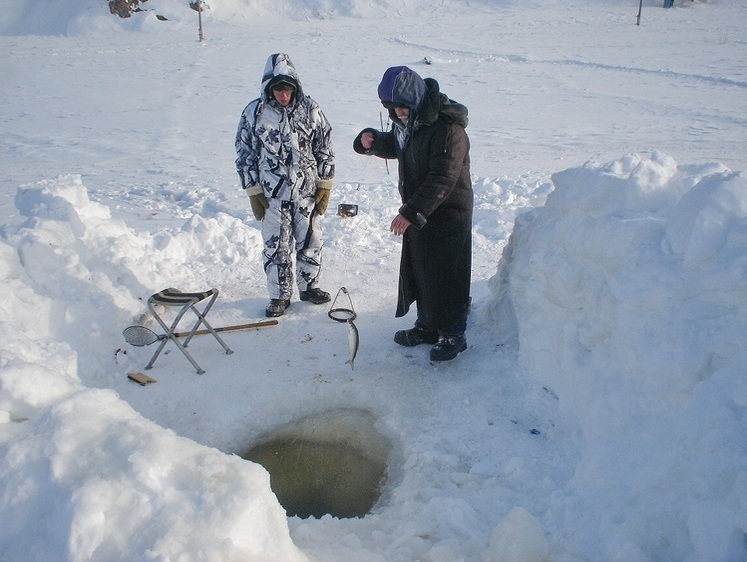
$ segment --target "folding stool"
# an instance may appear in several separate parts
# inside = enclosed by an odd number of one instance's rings
[[[149,310],[155,319],[167,333],[159,338],[161,342],[145,369],[150,369],[164,348],[168,341],[172,341],[196,369],[199,375],[205,372],[189,353],[186,348],[202,323],[210,334],[212,334],[228,354],[234,353],[224,342],[208,322],[206,316],[217,298],[219,291],[215,288],[202,292],[185,292],[172,288],[167,288],[149,297],[147,302]],[[197,316],[197,320],[182,344],[177,338],[183,334],[177,334],[176,330],[185,313],[190,310]],[[170,308],[180,307],[181,309],[169,327],[156,310],[156,305],[160,305]],[[200,312],[196,304],[209,297],[211,297],[204,309]]]

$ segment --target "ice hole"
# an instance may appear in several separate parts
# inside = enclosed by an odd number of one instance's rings
[[[270,474],[271,488],[289,516],[320,518],[326,514],[339,518],[364,517],[376,505],[387,477],[388,462],[392,447],[391,442],[374,428],[375,418],[369,411],[355,409],[336,409],[294,420],[262,436],[247,450],[240,454],[242,458],[261,464]]]

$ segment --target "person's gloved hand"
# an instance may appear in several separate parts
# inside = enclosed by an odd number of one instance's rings
[[[268,203],[261,186],[257,185],[253,185],[246,188],[245,190],[250,199],[250,203],[253,214],[256,219],[260,221],[264,218],[265,210],[270,207]]]
[[[316,211],[319,215],[323,215],[326,211],[332,186],[332,180],[319,179],[316,183],[316,191],[315,195]]]

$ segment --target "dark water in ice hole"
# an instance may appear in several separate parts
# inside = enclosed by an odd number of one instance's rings
[[[388,457],[392,444],[373,428],[373,417],[366,411],[345,409],[325,412],[293,422],[264,437],[248,450],[241,454],[242,458],[261,464],[270,474],[271,488],[289,516],[320,518],[326,514],[339,518],[362,517],[369,513],[378,501],[387,476]]]

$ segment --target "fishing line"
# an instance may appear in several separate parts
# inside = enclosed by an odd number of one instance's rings
[[[354,369],[354,361],[357,354],[360,339],[358,330],[353,321],[357,316],[352,301],[350,294],[346,287],[341,287],[332,303],[328,312],[328,316],[335,321],[347,323],[348,327],[348,343],[349,359],[345,362],[350,364]],[[335,306],[341,294],[345,294],[347,296],[350,308],[339,306]]]
[[[382,114],[381,111],[379,115],[380,117],[381,128],[382,132],[385,132],[384,124],[383,121]],[[384,159],[386,167],[387,175],[390,173],[388,163],[388,159]],[[387,115],[387,121],[386,126],[389,127],[390,118]]]

